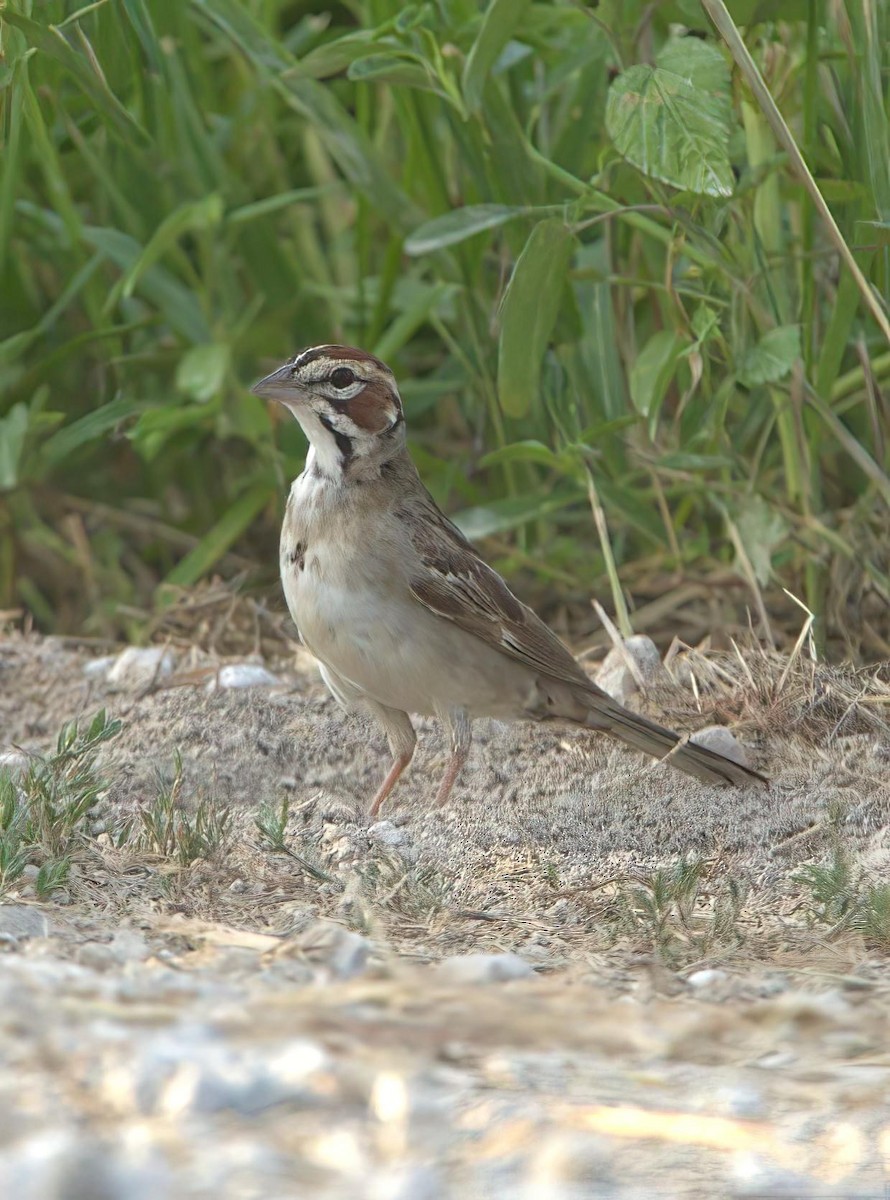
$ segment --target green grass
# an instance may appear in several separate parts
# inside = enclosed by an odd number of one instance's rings
[[[739,63],[746,46],[779,110],[779,126],[744,80],[697,0],[555,3],[360,0],[324,9],[294,0],[123,0],[84,4],[8,0],[0,15],[0,607],[25,607],[43,628],[138,636],[165,583],[187,584],[250,559],[261,582],[272,582],[282,491],[303,457],[301,434],[246,391],[258,375],[303,345],[340,338],[376,350],[398,370],[420,470],[439,499],[508,574],[523,569],[580,596],[617,586],[611,556],[625,585],[659,572],[696,575],[735,562],[753,590],[781,582],[816,613],[818,636],[844,628],[848,595],[890,598],[887,343],[882,332],[890,209],[887,6],[794,0],[780,24],[756,20],[769,7],[747,0],[729,3]],[[789,130],[819,190],[807,189],[775,138]],[[598,535],[589,506],[594,495],[606,517]],[[841,257],[864,273],[865,292]]]
[[[55,753],[32,756],[28,770],[20,776],[0,769],[0,896],[19,881],[28,866],[39,868],[34,883],[37,896],[44,897],[67,882],[72,857],[88,843],[91,811],[100,799],[107,785],[97,769],[97,757],[100,746],[120,733],[121,721],[109,718],[103,709],[82,729],[76,721],[65,725],[59,734]]]

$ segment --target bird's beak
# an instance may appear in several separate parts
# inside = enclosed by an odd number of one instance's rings
[[[252,393],[265,398],[273,399],[285,404],[292,405],[299,402],[301,396],[300,389],[296,388],[290,375],[290,367],[286,364],[256,383],[251,389]]]

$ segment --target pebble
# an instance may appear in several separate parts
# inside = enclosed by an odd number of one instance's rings
[[[396,825],[390,820],[384,820],[373,823],[368,830],[368,837],[371,842],[391,849],[408,863],[415,863],[419,857],[419,849],[414,844],[408,832],[403,828]]]
[[[102,656],[87,661],[83,666],[83,674],[90,678],[96,678],[105,679],[108,673],[115,661],[115,656]]]
[[[642,635],[635,635],[624,640],[624,648],[613,647],[606,656],[595,675],[595,682],[613,698],[622,703],[639,690],[638,676],[645,683],[654,682],[662,675],[667,678],[658,649],[649,637]],[[628,656],[632,662],[636,672],[628,664]]]
[[[223,666],[207,683],[206,690],[213,691],[220,689],[236,689],[256,687],[270,687],[278,685],[280,681],[278,677],[259,664],[243,663]]]
[[[370,840],[392,847],[400,846],[409,840],[409,836],[403,828],[397,827],[391,820],[380,820],[371,825],[368,830],[368,836]]]
[[[450,983],[470,985],[485,984],[531,978],[535,976],[535,972],[531,965],[518,955],[509,952],[505,953],[473,953],[448,957],[440,962],[435,968],[438,978]]]
[[[150,685],[157,680],[166,679],[173,673],[175,662],[173,654],[162,647],[128,647],[115,658],[106,675],[106,681],[113,690],[136,691]]]
[[[745,767],[750,765],[749,757],[744,747],[737,740],[731,731],[724,726],[714,725],[700,729],[691,735],[690,741],[707,748]]]
[[[373,945],[368,939],[331,921],[320,920],[312,923],[297,938],[298,947],[307,961],[324,975],[338,979],[350,979],[364,972],[373,951]]]
[[[700,993],[715,991],[730,978],[728,973],[718,968],[706,968],[694,972],[686,978],[686,982],[689,987]]]
[[[0,904],[0,937],[13,940],[35,937],[48,937],[51,931],[52,924],[40,907],[30,905]]]

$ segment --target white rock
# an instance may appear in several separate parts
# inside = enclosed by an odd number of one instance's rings
[[[395,847],[400,845],[409,840],[409,836],[404,829],[398,827],[388,820],[382,820],[376,822],[369,827],[368,832],[369,839],[384,845]]]
[[[730,730],[723,726],[714,725],[706,727],[697,731],[691,735],[690,741],[707,748],[743,766],[750,766],[749,759],[745,749],[737,740]]]
[[[103,656],[88,661],[82,666],[83,674],[90,678],[96,678],[105,679],[108,673],[115,661],[115,656]]]
[[[616,647],[610,650],[596,674],[595,682],[612,697],[622,703],[639,690],[639,679],[644,683],[654,682],[663,675],[667,678],[658,650],[650,638],[642,635],[634,635],[624,641],[623,649]]]
[[[441,961],[435,969],[438,977],[450,983],[474,985],[509,981],[534,977],[536,973],[529,963],[516,954],[508,953],[474,953],[449,957]]]
[[[392,850],[407,863],[414,864],[419,859],[420,851],[407,831],[388,820],[384,820],[373,823],[368,830],[368,837],[371,842]]]
[[[255,687],[270,687],[278,685],[280,681],[278,677],[259,664],[242,663],[225,665],[208,681],[207,690],[212,691],[219,689],[235,689]]]
[[[156,680],[168,678],[172,674],[175,663],[173,654],[161,647],[128,647],[117,656],[106,677],[108,683],[114,690],[135,691],[147,686]]]
[[[708,968],[693,972],[686,980],[688,986],[697,991],[705,991],[712,990],[724,982],[729,978],[727,972],[716,968]]]
[[[16,939],[34,937],[47,937],[54,925],[38,906],[13,904],[1,904],[0,909],[0,936],[9,939]]]

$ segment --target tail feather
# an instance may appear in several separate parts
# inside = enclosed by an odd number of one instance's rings
[[[748,786],[755,782],[765,784],[769,782],[763,775],[695,742],[682,740],[679,735],[638,714],[624,708],[610,698],[597,695],[589,710],[587,724],[602,731],[636,749],[658,758],[665,759],[673,766],[707,783],[729,783],[740,786]]]

